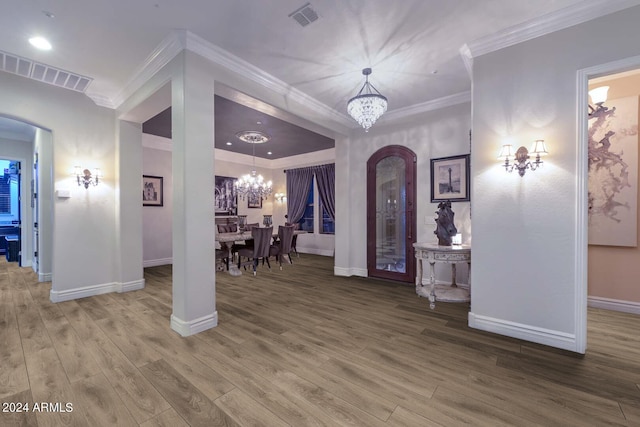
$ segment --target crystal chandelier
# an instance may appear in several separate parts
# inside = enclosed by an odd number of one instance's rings
[[[350,99],[347,104],[347,110],[350,116],[354,119],[364,128],[365,132],[376,122],[379,117],[387,111],[387,98],[380,94],[380,92],[368,81],[368,77],[372,72],[371,68],[366,68],[361,71],[366,79],[365,83],[356,96]]]
[[[249,174],[244,175],[234,182],[237,194],[244,200],[248,197],[251,200],[265,199],[271,194],[273,190],[271,181],[265,182],[263,176],[256,173],[255,164],[255,144],[264,143],[268,141],[269,137],[264,133],[257,131],[241,131],[235,135],[242,141],[252,144],[253,158],[253,168]]]

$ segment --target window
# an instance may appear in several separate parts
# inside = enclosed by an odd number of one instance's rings
[[[298,222],[300,225],[299,229],[312,233],[314,232],[314,179],[312,179],[309,190],[306,207],[302,218]]]
[[[298,223],[300,224],[300,229],[314,234],[314,219],[317,217],[321,219],[318,225],[320,234],[335,234],[335,226],[333,221],[328,214],[319,196],[319,192],[316,191],[315,176],[311,182],[305,210],[303,216]],[[316,206],[320,207],[316,212]]]
[[[335,234],[335,226],[334,221],[329,215],[326,210],[325,206],[319,198],[320,211],[322,216],[322,220],[320,232],[322,234]]]
[[[3,222],[10,221],[16,219],[17,221],[18,211],[18,166],[17,162],[6,160],[0,160],[0,214]]]

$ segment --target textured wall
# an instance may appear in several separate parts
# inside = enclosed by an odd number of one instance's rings
[[[578,240],[577,121],[576,110],[578,70],[640,54],[639,6],[475,58],[473,66],[473,121],[474,143],[472,157],[473,232],[474,236],[472,272],[473,283],[471,320],[474,326],[580,351],[575,345],[582,300],[578,278]],[[528,145],[536,138],[546,139],[550,153],[542,169],[524,176],[507,175],[495,159],[501,145],[507,138],[519,145]],[[485,324],[474,323],[473,319],[481,319]]]

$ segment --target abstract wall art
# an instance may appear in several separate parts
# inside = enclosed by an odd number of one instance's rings
[[[607,100],[605,108],[600,107],[589,115],[588,150],[589,180],[588,186],[589,216],[589,244],[598,245],[636,247],[637,243],[637,202],[638,180],[638,96]]]

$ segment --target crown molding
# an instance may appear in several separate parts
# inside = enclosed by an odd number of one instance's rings
[[[92,93],[88,91],[84,94],[91,99],[97,106],[104,107],[112,109],[116,109],[117,105],[113,101],[112,99],[107,96],[97,93]]]
[[[332,121],[337,122],[347,127],[351,127],[351,120],[345,115],[340,113],[290,85],[244,60],[190,32],[185,31],[186,43],[186,49],[195,53],[243,77],[255,82],[264,87],[269,89],[285,98],[305,106],[318,115]]]
[[[415,115],[444,108],[455,105],[471,102],[471,91],[466,91],[460,93],[443,97],[418,104],[416,104],[389,112],[382,116],[378,123],[383,123],[387,124],[392,121],[394,121]]]
[[[150,134],[142,133],[142,145],[144,148],[148,148],[171,152],[173,144],[171,139]]]
[[[185,48],[185,30],[174,30],[160,43],[137,69],[133,74],[133,76],[118,93],[111,102],[112,108],[117,108],[121,105],[147,82]]]
[[[462,59],[465,67],[468,73],[470,80],[473,80],[473,57],[470,49],[468,45],[464,44],[459,50]]]
[[[295,167],[301,167],[310,165],[330,163],[334,163],[336,159],[336,152],[335,148],[331,148],[310,153],[306,153],[272,160],[270,164],[270,169],[283,169]]]
[[[548,14],[530,20],[518,25],[510,27],[467,44],[467,52],[462,56],[472,58],[492,52],[560,30],[592,20],[634,6],[640,5],[640,0],[594,0],[581,2]]]

